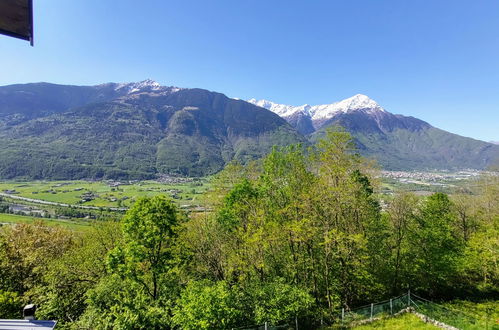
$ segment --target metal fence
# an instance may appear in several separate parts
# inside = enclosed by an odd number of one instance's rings
[[[425,319],[425,321],[444,324],[458,329],[469,330],[476,330],[480,329],[493,330],[499,330],[499,324],[491,316],[485,317],[479,317],[453,308],[449,308],[413,294],[409,291],[408,293],[391,299],[358,307],[353,309],[342,309],[335,314],[336,321],[327,325],[322,322],[312,322],[317,325],[312,328],[318,328],[327,327],[328,329],[339,328],[351,328],[359,325],[394,316],[407,312],[415,312]],[[277,330],[310,328],[310,323],[306,327],[300,326],[297,318],[294,320],[289,320],[286,324],[273,325],[268,322],[262,324],[231,328],[234,330]]]
[[[490,315],[483,317],[476,316],[453,308],[449,308],[412,294],[411,297],[411,305],[415,311],[424,315],[429,318],[463,330],[472,330],[487,329],[499,330],[499,324],[495,323],[499,320],[494,320]]]
[[[384,317],[395,315],[410,307],[410,295],[409,293],[391,299],[363,306],[349,310],[342,309],[338,318],[344,325],[360,323],[362,321],[370,321]]]
[[[347,311],[343,309],[339,318],[343,327],[353,327],[357,325],[396,315],[405,312],[415,312],[423,316],[427,321],[440,323],[463,330],[473,330],[484,329],[499,330],[499,324],[491,316],[485,317],[479,317],[453,308],[449,308],[413,294],[409,291],[408,293],[392,299],[363,306]]]

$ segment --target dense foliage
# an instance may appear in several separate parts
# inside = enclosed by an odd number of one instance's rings
[[[497,299],[499,295],[499,269],[497,262],[499,247],[499,176],[484,178],[473,190],[450,196],[439,192],[423,198],[408,193],[381,199],[376,193],[376,168],[356,154],[348,133],[330,131],[314,150],[305,151],[299,146],[275,149],[259,164],[240,165],[232,163],[213,180],[214,187],[207,197],[212,205],[212,211],[187,217],[163,196],[139,199],[119,223],[103,223],[88,234],[79,234],[37,224],[5,227],[0,232],[0,317],[13,317],[23,303],[32,302],[39,304],[39,317],[58,320],[61,327],[109,329],[155,329],[173,328],[196,329],[222,329],[266,322],[277,324],[296,322],[307,325],[333,322],[341,308],[347,309],[400,294],[409,290],[433,299]]]

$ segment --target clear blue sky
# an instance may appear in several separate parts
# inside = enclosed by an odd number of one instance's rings
[[[360,93],[370,96],[391,112],[415,116],[447,131],[484,140],[499,140],[499,0],[365,0],[283,1],[273,0],[179,1],[127,0],[114,1],[92,0],[35,0],[35,48],[24,41],[0,36],[0,85],[44,81],[68,84],[91,84],[135,81],[151,78],[163,84],[185,87],[198,87],[221,92],[231,97],[267,99],[281,103],[297,105],[330,103]]]

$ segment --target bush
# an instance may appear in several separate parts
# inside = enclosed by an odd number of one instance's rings
[[[178,301],[178,305],[174,312],[173,323],[184,329],[226,329],[236,325],[238,320],[240,320],[242,313],[237,293],[229,288],[225,281],[214,283],[207,281],[193,281],[186,287]]]
[[[21,299],[18,294],[14,292],[4,291],[0,290],[0,319],[4,318],[5,319],[17,319],[21,317],[22,304]]]

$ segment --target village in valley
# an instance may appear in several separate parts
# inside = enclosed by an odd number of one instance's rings
[[[4,213],[4,224],[20,222],[30,222],[36,219],[43,219],[50,223],[86,225],[99,218],[113,216],[120,216],[140,197],[150,197],[158,195],[165,195],[172,199],[181,209],[187,212],[208,212],[210,208],[202,197],[211,187],[209,178],[191,178],[163,175],[154,180],[141,181],[137,180],[88,180],[64,181],[0,182],[0,213]],[[380,171],[380,183],[378,193],[388,197],[399,191],[406,191],[421,195],[428,195],[434,192],[443,192],[450,193],[458,191],[464,187],[468,187],[483,174],[491,174],[495,173],[469,169],[454,172],[448,171]]]
[[[205,201],[201,198],[210,186],[208,178],[191,178],[162,176],[154,181],[124,180],[92,180],[60,181],[0,182],[0,213],[4,213],[3,224],[22,222],[31,222],[37,219],[42,219],[54,224],[68,225],[88,225],[93,221],[97,219],[121,216],[139,197],[152,197],[158,195],[166,195],[181,209],[187,212],[202,212],[206,211]]]

